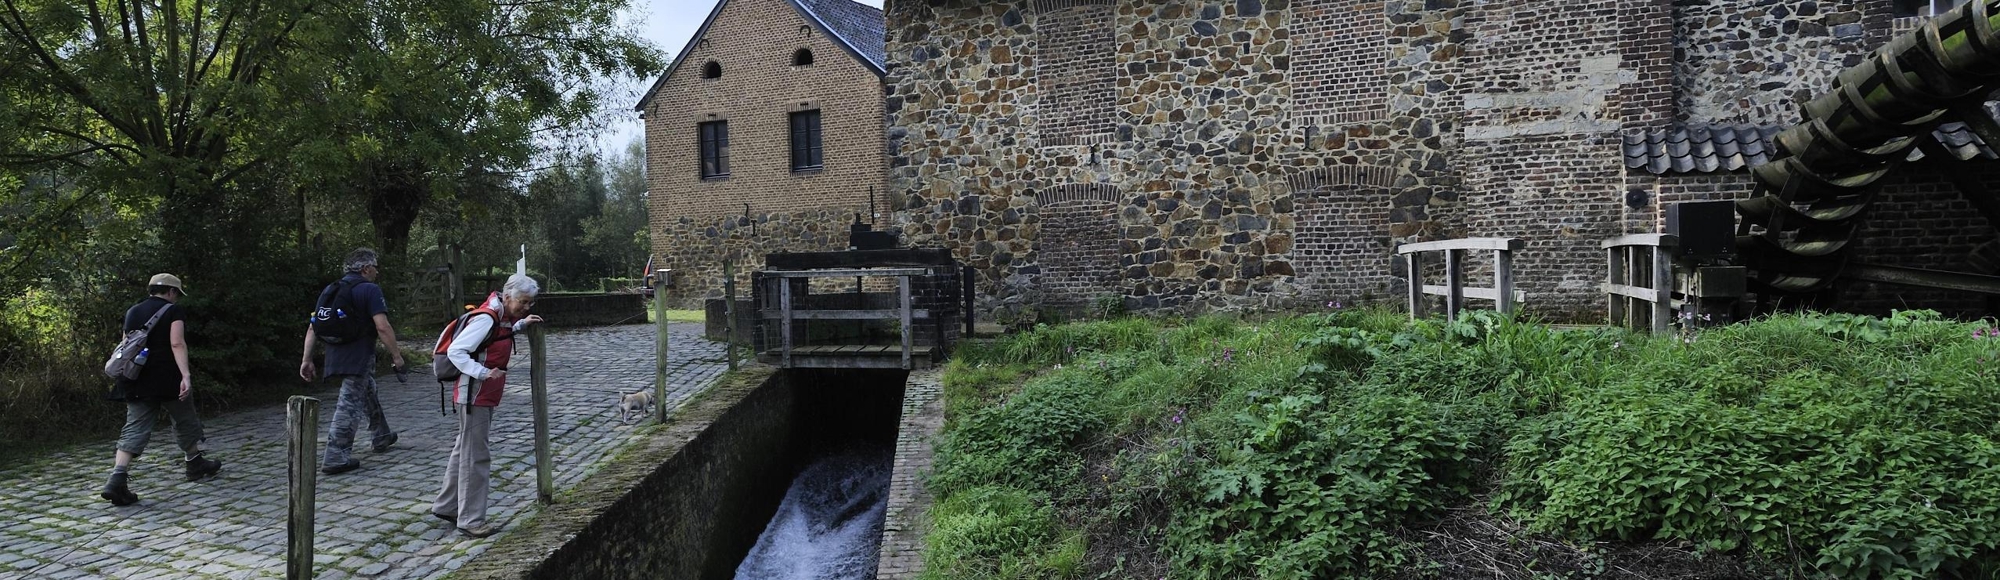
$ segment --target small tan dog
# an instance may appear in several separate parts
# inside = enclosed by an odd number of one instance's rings
[[[650,391],[643,390],[632,393],[621,395],[618,407],[621,412],[621,421],[631,423],[638,419],[642,419],[650,414],[656,404]]]

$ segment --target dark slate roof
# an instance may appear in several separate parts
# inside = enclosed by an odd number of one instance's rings
[[[850,0],[785,0],[818,28],[829,35],[848,52],[878,76],[886,75],[886,24],[881,10]],[[635,110],[643,112],[651,100],[683,63],[686,56],[704,37],[710,27],[728,4],[729,0],[719,0],[696,32],[635,106]]]
[[[1774,138],[1784,128],[1772,125],[1741,125],[1685,126],[1677,125],[1640,134],[1628,134],[1623,137],[1623,154],[1628,168],[1641,169],[1653,174],[1671,174],[1733,172],[1763,164],[1778,155]],[[1963,122],[1942,123],[1932,131],[1932,138],[1951,156],[1960,161],[2000,159],[1999,155]],[[1911,148],[1910,161],[1922,159],[1929,144]],[[2000,103],[1990,102],[1986,105],[1987,112],[2000,118]]]
[[[840,41],[860,56],[880,74],[885,71],[886,55],[885,41],[886,37],[885,19],[882,10],[851,0],[793,0],[811,18],[815,18]]]

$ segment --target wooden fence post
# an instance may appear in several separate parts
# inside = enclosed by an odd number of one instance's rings
[[[1511,249],[1500,249],[1495,251],[1494,264],[1495,287],[1497,292],[1496,301],[1496,309],[1504,315],[1511,316],[1516,306],[1514,302],[1514,285],[1511,273]]]
[[[969,340],[975,337],[976,315],[974,308],[975,280],[975,270],[971,265],[966,265],[961,268],[963,313],[965,327],[962,339]]]
[[[544,504],[553,503],[552,457],[549,439],[549,426],[546,341],[544,325],[536,324],[528,328],[532,360],[531,365],[531,395],[533,410],[538,498]]]
[[[1670,253],[1666,247],[1656,245],[1651,248],[1652,260],[1651,286],[1654,291],[1654,299],[1651,305],[1651,330],[1657,334],[1665,334],[1670,328],[1672,314],[1673,266]]]
[[[656,377],[654,388],[655,417],[657,422],[665,423],[667,406],[665,399],[668,380],[670,348],[668,311],[666,294],[663,289],[655,291],[656,345]],[[668,270],[657,270],[655,280],[664,280],[668,274]],[[656,287],[661,287],[661,283],[656,282]]]
[[[1446,304],[1448,321],[1456,321],[1460,313],[1465,307],[1463,280],[1464,275],[1462,261],[1462,250],[1448,249],[1445,251],[1446,265]]]
[[[738,367],[735,342],[738,337],[738,315],[736,301],[736,287],[733,270],[733,263],[729,260],[723,260],[725,303],[725,357],[729,371],[735,371]]]
[[[1405,255],[1406,263],[1406,275],[1410,314],[1413,320],[1425,318],[1426,313],[1427,300],[1424,290],[1423,261],[1420,252],[1411,252]]]
[[[319,399],[303,396],[291,396],[287,404],[289,506],[287,524],[287,580],[307,580],[313,577],[313,563],[316,498],[317,450],[316,442]]]

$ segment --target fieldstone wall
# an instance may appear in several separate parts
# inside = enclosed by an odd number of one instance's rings
[[[762,267],[765,254],[780,252],[834,251],[846,249],[855,212],[866,211],[864,205],[856,207],[833,207],[785,213],[767,213],[709,218],[685,216],[672,220],[660,228],[654,238],[655,247],[670,249],[656,260],[656,267],[676,270],[675,287],[666,289],[670,306],[681,309],[702,308],[704,299],[723,297],[722,262],[732,260],[739,299],[749,298],[751,273]]]
[[[1748,174],[1660,177],[1624,166],[1621,136],[1682,124],[1791,122],[1798,102],[1827,88],[1833,75],[1891,37],[1889,0],[1719,1],[1593,0],[1552,4],[1541,0],[1214,0],[1192,3],[1134,0],[888,0],[890,183],[895,221],[913,244],[943,246],[978,272],[978,309],[1005,322],[1029,319],[1036,309],[1116,292],[1130,308],[1208,309],[1261,308],[1396,296],[1400,271],[1392,249],[1403,242],[1471,236],[1512,236],[1528,241],[1513,263],[1529,309],[1561,320],[1601,318],[1602,238],[1657,229],[1661,203],[1747,193]],[[1975,238],[1983,225],[1939,223]]]

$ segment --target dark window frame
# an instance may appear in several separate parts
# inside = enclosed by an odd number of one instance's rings
[[[793,66],[812,66],[815,62],[815,54],[808,48],[799,48],[793,54],[792,62]]]
[[[822,128],[823,118],[820,109],[791,112],[788,117],[788,134],[790,138],[790,167],[793,172],[806,172],[824,169],[824,154]]]
[[[698,169],[701,179],[720,179],[730,177],[728,120],[718,120],[698,123],[698,148],[699,154]]]
[[[707,62],[703,65],[703,70],[702,77],[705,79],[719,79],[722,75],[722,69],[719,62],[711,60]]]

